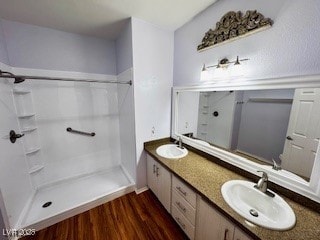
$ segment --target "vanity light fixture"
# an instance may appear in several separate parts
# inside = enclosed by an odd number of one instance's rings
[[[236,60],[232,61],[230,61],[226,58],[224,58],[220,60],[219,60],[218,64],[209,66],[205,66],[207,65],[203,64],[202,72],[207,71],[209,67],[210,68],[214,68],[212,67],[221,68],[227,68],[233,63],[235,65],[241,65],[241,63],[240,62],[249,60],[248,58],[240,59],[239,60],[239,56],[237,56]]]

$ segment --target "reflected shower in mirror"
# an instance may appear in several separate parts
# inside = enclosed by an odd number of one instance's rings
[[[191,91],[179,92],[178,109],[178,133],[199,140],[240,155],[259,164],[263,167],[279,171],[283,174],[298,179],[303,179],[309,181],[312,170],[320,135],[320,88],[304,88],[299,89],[255,90],[233,91],[221,91],[201,92]]]

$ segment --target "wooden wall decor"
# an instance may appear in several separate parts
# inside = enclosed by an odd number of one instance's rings
[[[240,11],[237,12],[231,11],[227,13],[222,17],[220,21],[216,23],[216,27],[214,30],[210,29],[206,32],[203,38],[201,44],[197,48],[198,51],[202,51],[209,48],[214,47],[223,43],[229,42],[257,32],[263,30],[272,26],[273,22],[270,18],[266,18],[260,13],[255,10],[248,10],[244,16]]]

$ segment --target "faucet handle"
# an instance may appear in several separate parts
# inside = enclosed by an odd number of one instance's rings
[[[262,172],[262,178],[265,178],[263,179],[268,180],[268,176],[266,172],[258,170],[257,172]]]

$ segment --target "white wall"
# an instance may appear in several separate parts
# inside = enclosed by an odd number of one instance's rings
[[[136,144],[137,174],[137,188],[143,188],[146,184],[146,157],[143,148],[143,143],[150,140],[162,138],[170,136],[171,95],[173,67],[173,33],[159,28],[158,27],[135,18],[132,18],[133,52],[134,82],[135,114]],[[156,130],[152,133],[152,127]]]
[[[182,134],[189,133],[193,133],[193,137],[197,137],[198,119],[199,103],[199,99],[200,93],[198,92],[181,92],[180,94],[179,92],[178,111],[178,133]]]
[[[5,64],[10,65],[9,62],[9,60],[7,50],[6,42],[3,29],[2,25],[2,21],[0,18],[0,62]]]
[[[320,74],[320,40],[320,28],[318,27],[320,23],[320,5],[318,0],[303,1],[299,0],[274,0],[264,1],[242,0],[223,0],[216,3],[198,15],[190,22],[183,26],[175,32],[174,65],[174,86],[200,83],[200,73],[203,62],[209,65],[216,64],[218,60],[224,57],[234,60],[238,54],[241,58],[251,58],[243,66],[244,77],[253,79],[286,76],[313,74]],[[269,29],[218,47],[213,48],[200,53],[196,50],[202,39],[205,33],[219,21],[223,15],[229,11],[239,11],[254,10],[255,8],[267,17],[273,19],[274,25]]]
[[[119,74],[131,68],[132,68],[133,64],[132,53],[132,31],[131,20],[132,19],[128,20],[124,28],[120,34],[116,41],[116,62],[117,74]]]
[[[11,66],[18,67],[27,68],[81,72],[90,73],[109,74],[116,75],[116,63],[115,42],[103,39],[65,32],[43,27],[4,20],[2,20],[2,24],[7,44],[8,51],[8,55]]]

